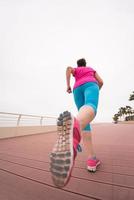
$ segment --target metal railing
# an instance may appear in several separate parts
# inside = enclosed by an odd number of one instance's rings
[[[56,117],[48,116],[31,115],[25,114],[12,113],[4,112],[0,112],[0,127],[7,127],[14,126],[12,127],[25,126],[43,126],[51,124],[49,125],[55,125],[56,123]]]

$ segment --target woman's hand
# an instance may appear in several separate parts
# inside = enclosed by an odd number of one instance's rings
[[[66,79],[67,87],[67,91],[68,93],[72,93],[71,87],[70,86],[70,82],[71,74],[73,74],[74,70],[72,67],[67,67],[66,72]]]
[[[72,93],[71,87],[69,85],[67,88],[67,92],[70,93]]]

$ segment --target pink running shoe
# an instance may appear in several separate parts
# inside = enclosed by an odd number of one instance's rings
[[[56,143],[54,147],[50,156],[50,168],[52,176],[53,181],[56,186],[62,188],[60,187],[64,187],[67,184],[70,179],[72,170],[74,165],[74,163],[77,153],[77,147],[79,144],[81,139],[80,135],[80,131],[79,124],[78,120],[72,116],[70,112],[66,111],[61,114],[60,115],[57,122],[58,138]]]
[[[100,165],[100,160],[92,158],[91,158],[87,160],[87,170],[91,172],[95,172],[97,170],[97,166]]]

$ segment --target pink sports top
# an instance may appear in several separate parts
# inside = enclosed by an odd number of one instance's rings
[[[95,72],[96,72],[93,68],[89,67],[76,67],[78,68],[74,68],[74,72],[73,75],[75,78],[75,83],[73,89],[77,88],[78,87],[83,84],[87,83],[88,82],[94,82],[98,84],[98,83],[95,77]]]

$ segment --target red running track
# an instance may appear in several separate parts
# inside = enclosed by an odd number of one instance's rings
[[[87,172],[85,163],[86,157],[84,151],[78,155],[72,175],[71,180],[65,188],[59,189],[53,185],[49,168],[49,154],[53,146],[56,136],[54,132],[8,139],[0,140],[0,200],[134,200],[134,124],[111,124],[99,124],[93,125],[93,142],[96,153],[102,163],[97,172],[95,173],[91,173]]]

